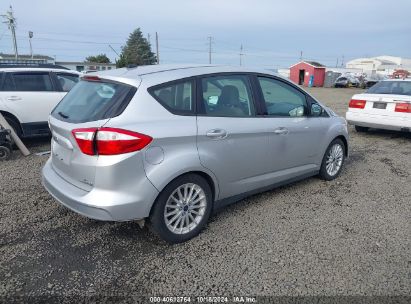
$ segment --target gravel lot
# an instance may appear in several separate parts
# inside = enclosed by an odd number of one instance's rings
[[[230,206],[213,216],[205,231],[198,237],[184,244],[170,246],[133,222],[108,223],[87,219],[70,211],[56,203],[41,186],[40,171],[48,156],[33,156],[22,158],[16,150],[11,161],[0,163],[0,297],[19,295],[29,296],[46,295],[95,295],[106,294],[195,296],[226,295],[411,295],[410,199],[411,195],[411,135],[403,133],[376,131],[361,135],[350,128],[351,138],[350,157],[341,176],[336,181],[326,182],[314,177],[301,182],[252,197]],[[359,89],[332,89],[314,88],[310,92],[343,116],[349,99]],[[26,141],[32,152],[49,150],[49,139]]]

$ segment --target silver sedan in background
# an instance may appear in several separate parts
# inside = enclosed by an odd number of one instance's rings
[[[52,153],[42,172],[44,186],[61,204],[87,217],[102,220],[121,221],[147,218],[151,228],[169,243],[183,242],[197,235],[205,225],[212,210],[259,192],[315,175],[330,181],[339,175],[348,154],[348,134],[346,121],[324,106],[300,88],[284,78],[264,70],[235,67],[213,66],[166,66],[159,65],[107,71],[84,76],[52,112],[49,121],[52,132]]]

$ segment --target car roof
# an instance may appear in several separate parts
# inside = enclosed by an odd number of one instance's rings
[[[381,81],[400,81],[411,82],[411,78],[400,78],[396,79],[398,78],[395,78],[391,79],[385,79]]]
[[[88,75],[100,76],[103,78],[123,81],[127,83],[133,84],[132,82],[138,81],[139,82],[143,79],[147,86],[174,80],[205,74],[238,72],[239,73],[250,72],[255,73],[259,73],[277,76],[283,78],[283,77],[269,70],[254,68],[237,66],[215,65],[183,64],[175,65],[162,64],[158,65],[141,66],[130,68],[123,68],[96,72]]]
[[[0,72],[28,72],[26,71],[35,72],[45,72],[43,71],[49,72],[53,72],[70,73],[74,74],[81,75],[81,73],[76,71],[67,69],[51,68],[28,67],[4,67],[4,68],[0,66]]]

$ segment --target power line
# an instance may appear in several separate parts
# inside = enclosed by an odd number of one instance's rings
[[[118,57],[120,57],[120,56],[114,48],[109,44],[108,46],[112,49],[110,50],[114,50],[113,51]]]

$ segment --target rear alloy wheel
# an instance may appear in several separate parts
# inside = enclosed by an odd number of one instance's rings
[[[326,180],[332,180],[336,178],[340,173],[344,163],[345,159],[345,146],[341,139],[335,139],[328,147],[323,159],[320,171],[320,177]]]
[[[165,240],[170,243],[178,243],[186,241],[199,234],[202,229],[205,225],[211,213],[212,201],[212,197],[210,187],[205,179],[200,176],[193,174],[188,174],[180,177],[170,183],[160,194],[154,206],[150,219],[152,229],[157,233]]]
[[[356,124],[355,129],[357,132],[366,132],[370,129],[367,127],[357,126]]]

